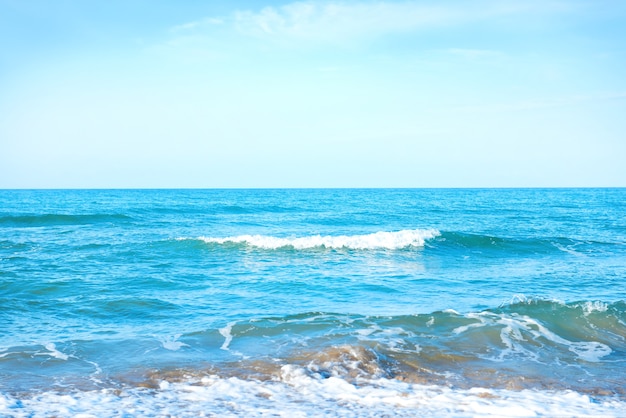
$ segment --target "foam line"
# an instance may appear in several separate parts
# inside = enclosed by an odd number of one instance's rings
[[[297,249],[326,248],[371,249],[398,249],[412,247],[423,247],[426,240],[434,238],[440,235],[440,231],[433,229],[415,229],[391,232],[381,231],[374,233],[362,235],[355,235],[327,236],[318,235],[303,237],[284,238],[264,235],[241,235],[222,238],[212,237],[199,237],[199,239],[207,243],[225,244],[229,243],[242,244],[265,249],[275,249],[289,247]]]

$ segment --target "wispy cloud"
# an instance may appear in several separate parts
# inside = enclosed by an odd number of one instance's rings
[[[188,22],[183,24],[177,25],[170,28],[170,32],[176,33],[181,32],[186,32],[206,26],[213,25],[220,25],[224,23],[223,19],[212,17],[208,17],[210,18],[206,18],[196,21]]]
[[[501,59],[500,51],[477,48],[468,48],[467,35],[480,25],[496,25],[497,30],[511,23],[522,25],[529,21],[536,23],[535,17],[544,16],[550,17],[573,10],[580,5],[580,0],[526,0],[522,2],[515,0],[452,0],[444,2],[433,0],[381,0],[331,0],[321,1],[303,0],[276,6],[269,6],[256,9],[236,9],[219,16],[207,16],[171,27],[167,39],[151,49],[181,55],[192,54],[195,58],[208,55],[197,53],[203,49],[211,50],[209,56],[230,56],[235,52],[241,57],[251,52],[289,49],[306,50],[310,46],[327,48],[340,47],[377,48],[371,41],[388,36],[399,36],[407,40],[426,40],[429,31],[445,31],[447,37],[453,36],[456,40],[446,49],[442,50],[445,54],[470,61]]]
[[[387,2],[365,3],[328,3],[296,2],[278,8],[268,7],[258,11],[241,11],[235,13],[235,25],[241,32],[259,36],[284,36],[309,39],[338,39],[376,35],[392,32],[404,31],[454,21],[461,17],[458,10],[417,4],[412,2],[396,3]]]
[[[258,11],[236,11],[233,16],[233,23],[241,32],[252,35],[271,37],[284,37],[319,40],[337,40],[404,32],[476,22],[488,19],[532,13],[550,12],[567,8],[564,3],[551,0],[540,1],[532,0],[523,2],[504,0],[482,0],[473,2],[461,1],[443,3],[439,2],[394,1],[326,2],[300,1],[277,7],[266,7]]]

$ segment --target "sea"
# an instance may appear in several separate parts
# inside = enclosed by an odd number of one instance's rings
[[[262,189],[156,190],[0,190],[0,417],[441,417],[507,416],[626,417],[626,189]]]

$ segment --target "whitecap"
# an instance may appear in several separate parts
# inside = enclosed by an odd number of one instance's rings
[[[291,237],[287,238],[263,235],[243,235],[227,237],[199,237],[199,239],[207,243],[222,244],[230,243],[237,244],[244,244],[254,247],[265,249],[274,249],[290,247],[296,249],[328,248],[337,249],[343,248],[360,250],[373,249],[397,249],[413,247],[423,247],[426,240],[434,238],[440,235],[440,231],[433,229],[415,229],[413,230],[403,230],[392,232],[381,231],[369,234],[359,235],[324,236],[320,235],[301,237]]]
[[[584,315],[587,316],[593,312],[605,312],[608,310],[609,306],[607,303],[599,301],[589,301],[582,303],[582,307]]]

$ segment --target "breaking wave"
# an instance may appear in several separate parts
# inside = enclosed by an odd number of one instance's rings
[[[216,237],[198,237],[199,240],[212,244],[242,244],[247,246],[268,249],[290,248],[299,249],[326,248],[339,249],[343,248],[352,249],[399,249],[413,247],[423,247],[426,240],[434,238],[440,235],[440,231],[433,229],[415,229],[390,232],[380,231],[375,233],[360,235],[323,236],[317,235],[302,237],[292,237],[286,238],[263,235],[243,235],[220,238]]]

